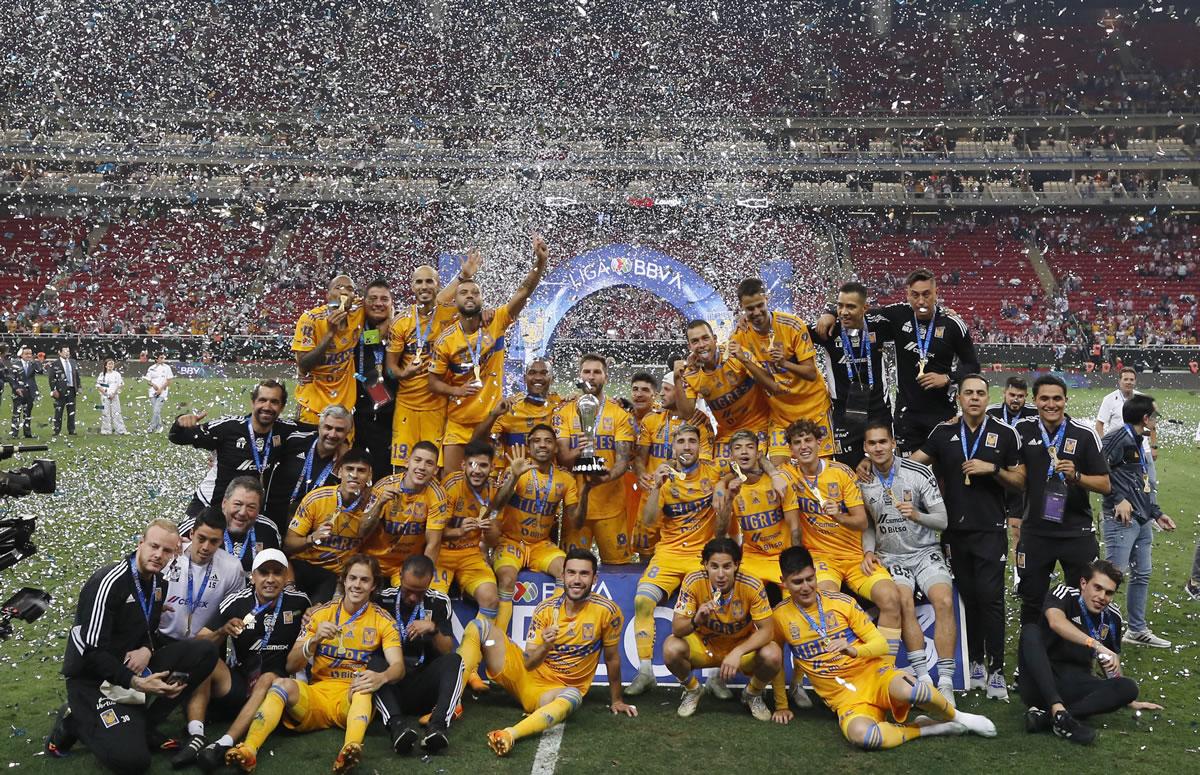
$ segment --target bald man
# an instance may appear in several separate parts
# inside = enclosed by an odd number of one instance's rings
[[[330,281],[327,290],[327,303],[304,312],[297,321],[292,346],[298,369],[296,396],[299,422],[316,426],[321,412],[329,405],[336,404],[353,412],[357,395],[355,372],[355,351],[363,332],[365,315],[362,301],[356,296],[353,279],[340,273]]]

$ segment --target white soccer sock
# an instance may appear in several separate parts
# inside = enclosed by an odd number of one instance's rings
[[[910,666],[918,678],[928,677],[929,673],[928,665],[928,661],[925,650],[913,650],[907,651],[907,658]]]
[[[959,735],[966,733],[967,729],[963,724],[953,721],[942,722],[926,725],[920,727],[920,733],[921,737],[932,736]]]
[[[204,725],[203,721],[197,721],[188,721],[186,728],[189,735],[193,735],[204,736]]]
[[[235,742],[233,738],[229,735],[225,734],[216,741],[217,744],[223,746],[232,747]]]
[[[639,672],[652,675],[653,673],[653,663],[652,659],[641,659],[639,667]]]

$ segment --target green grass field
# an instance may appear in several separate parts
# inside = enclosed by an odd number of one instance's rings
[[[1200,604],[1187,601],[1180,592],[1197,538],[1200,487],[1191,437],[1200,415],[1200,398],[1184,391],[1156,391],[1161,409],[1181,424],[1165,426],[1159,469],[1163,507],[1181,526],[1175,534],[1157,533],[1150,619],[1155,631],[1176,643],[1171,651],[1128,649],[1122,661],[1126,672],[1141,682],[1143,699],[1161,702],[1167,710],[1136,719],[1124,711],[1103,718],[1098,742],[1087,750],[1048,736],[1029,736],[1023,730],[1021,705],[986,702],[979,693],[960,697],[960,707],[993,717],[1001,733],[997,739],[947,738],[919,741],[890,752],[862,754],[844,743],[829,712],[805,711],[786,729],[756,722],[736,704],[705,698],[698,715],[687,721],[676,718],[677,690],[663,689],[637,699],[639,719],[613,718],[606,709],[607,688],[594,690],[581,710],[566,723],[557,765],[558,772],[633,771],[664,774],[700,765],[715,772],[787,762],[795,769],[815,760],[829,770],[871,766],[898,772],[936,772],[947,766],[958,775],[1006,770],[1047,771],[1058,767],[1123,772],[1184,771],[1200,766],[1200,683],[1195,678]],[[55,596],[52,609],[37,623],[18,625],[14,638],[0,645],[0,766],[15,772],[91,773],[100,768],[82,746],[65,760],[47,760],[41,752],[53,711],[66,695],[59,669],[78,588],[96,567],[130,550],[141,527],[152,516],[179,516],[204,466],[203,453],[168,445],[164,434],[144,436],[148,403],[130,395],[126,395],[126,416],[132,437],[100,437],[94,400],[81,401],[80,436],[50,442],[59,467],[59,493],[0,502],[0,513],[37,515],[39,554],[0,574],[0,595],[6,597],[24,584],[45,588]],[[518,706],[499,691],[481,699],[467,699],[464,719],[453,727],[450,751],[432,761],[397,761],[377,723],[371,730],[361,771],[431,773],[530,772],[539,741],[523,741],[509,760],[497,761],[484,744],[485,731],[513,723],[521,716]],[[268,774],[309,767],[326,772],[340,744],[340,730],[300,736],[277,733],[261,754],[259,771]],[[217,414],[244,411],[249,381],[178,381],[172,389],[172,414],[194,405]],[[1074,415],[1092,415],[1104,391],[1090,390],[1071,392]],[[35,416],[35,434],[48,440],[51,402],[44,398]],[[169,772],[166,756],[155,763],[155,772]],[[1015,621],[1015,602],[1009,601],[1010,623]],[[1010,648],[1015,641],[1015,626],[1010,626]],[[5,395],[4,421],[10,407]]]

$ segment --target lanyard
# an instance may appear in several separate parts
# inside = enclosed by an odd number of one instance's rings
[[[344,652],[344,639],[343,630],[349,628],[357,619],[361,617],[370,605],[369,598],[358,611],[351,616],[344,627],[340,623],[340,617],[343,605],[339,604],[335,613],[335,622],[339,636],[339,641],[338,652]]]
[[[665,414],[662,430],[663,458],[668,459],[673,458],[673,446],[671,442],[671,415],[669,412]]]
[[[479,504],[481,513],[486,513],[490,506],[490,498],[482,497],[467,480],[466,482],[468,490],[469,490]],[[485,493],[487,486],[485,482]]]
[[[295,485],[291,498],[295,500],[299,497],[302,485],[311,485],[306,491],[322,486],[332,471],[336,458],[336,454],[329,462],[314,481],[311,476],[318,440],[315,438],[306,455],[305,462],[302,472]]]
[[[464,339],[467,343],[467,347],[473,367],[477,371],[479,370],[482,353],[484,331],[482,326],[477,335],[474,347],[466,336],[464,331]]]
[[[194,581],[192,572],[194,564],[189,557],[188,564],[188,577],[186,599],[187,614],[185,635],[191,638],[191,623],[194,612],[200,606],[208,586],[214,563],[211,559],[206,569],[198,595],[194,595],[193,585]]]
[[[1097,641],[1103,641],[1102,634],[1105,624],[1105,614],[1103,610],[1099,613],[1099,622],[1094,626],[1087,610],[1086,606],[1081,597],[1080,602],[1080,610],[1081,618],[1091,637]]]
[[[919,359],[923,361],[927,361],[930,348],[932,344],[937,312],[936,307],[934,313],[929,322],[923,334],[921,332],[920,323],[917,318],[915,309],[913,312],[914,332]]]
[[[358,382],[366,382],[365,371],[365,332],[360,337],[357,347],[357,359],[360,371],[355,373],[355,377]],[[382,345],[378,345],[373,353],[377,375],[382,373],[381,367],[384,359],[384,349]]]
[[[414,334],[416,338],[416,347],[418,354],[423,353],[427,342],[432,332],[437,312],[436,308],[430,315],[428,325],[422,327],[418,306],[414,304],[412,308],[412,312],[414,323]]]
[[[820,591],[817,592],[816,599],[816,603],[818,612],[819,622],[814,620],[798,603],[795,603],[796,607],[800,612],[810,626],[818,635],[822,639],[828,638],[827,626],[825,621]]]
[[[720,587],[714,584],[712,587],[712,602],[719,610],[723,610],[731,600],[733,595],[733,589],[731,589],[729,597],[725,598],[721,593]]]
[[[1139,466],[1144,476],[1148,473],[1148,465],[1144,457],[1142,442],[1142,437],[1134,432],[1132,425],[1125,424],[1125,429],[1134,443],[1137,451]]]
[[[804,481],[807,489],[813,494],[818,502],[823,506],[824,502],[824,498],[819,488],[819,478],[825,467],[824,461],[820,459],[818,473],[810,479],[801,469],[797,469]]]
[[[402,647],[408,642],[407,628],[414,622],[424,618],[425,609],[422,601],[416,605],[405,623],[401,613],[401,604],[403,596],[402,590],[397,590],[397,595],[395,607],[395,618],[397,622],[404,622],[398,629]],[[418,658],[416,665],[419,666],[424,663],[425,655],[423,649]]]
[[[254,464],[261,480],[267,466],[273,437],[273,425],[266,435],[263,442],[263,448],[261,458],[258,449],[258,438],[254,430],[251,418],[249,415],[246,419],[246,426],[252,455]]]
[[[236,556],[239,561],[245,557],[248,547],[254,544],[256,537],[254,525],[252,523],[244,538],[239,551],[235,554],[234,548],[235,544],[228,530],[224,531],[224,542],[225,550],[230,554]]]
[[[366,489],[348,506],[344,507],[340,489],[340,486],[335,493],[336,501],[337,514],[355,511],[361,504],[367,493]],[[403,486],[401,489],[404,490]]]
[[[279,594],[274,603],[274,610],[269,618],[264,621],[264,634],[262,638],[250,647],[252,651],[262,650],[268,643],[271,637],[273,630],[278,623],[281,608],[284,596],[283,590]],[[258,615],[262,613],[265,609],[271,606],[271,601],[254,606],[251,614],[257,622]]]
[[[897,465],[895,459],[889,469],[887,479],[882,476],[878,469],[874,469],[876,477],[882,486],[885,494],[890,494],[895,479],[898,466]]]
[[[1042,420],[1039,417],[1038,424],[1042,439],[1050,459],[1046,476],[1048,481],[1055,473],[1055,465],[1057,458],[1057,450],[1061,449],[1061,446],[1065,436],[1066,422],[1065,417],[1061,423],[1052,441]],[[1065,475],[1058,471],[1057,475],[1065,484]],[[1051,449],[1055,450],[1054,454],[1050,454]]]
[[[874,388],[874,376],[872,364],[872,354],[869,331],[865,326],[862,330],[862,341],[859,354],[855,353],[849,336],[844,328],[840,331],[843,348],[847,357],[846,368],[849,380],[853,382],[859,381],[855,364],[860,360],[864,362],[867,376],[868,388]]]
[[[536,468],[531,470],[532,484],[534,492],[534,507],[536,514],[542,515],[545,509],[549,504],[551,487],[554,476],[554,467],[551,465],[544,489],[539,486],[538,472]]]
[[[151,629],[152,610],[157,594],[157,576],[152,575],[152,584],[150,596],[147,598],[144,592],[138,572],[135,560],[136,552],[130,555],[129,562],[137,599],[145,618],[148,630]]]
[[[1019,411],[1011,417],[1008,412],[1007,404],[1002,402],[1001,404],[1003,421],[1005,424],[1012,425],[1015,420],[1019,419],[1020,411]]]
[[[969,430],[964,419],[960,419],[960,440],[965,461],[973,459],[976,453],[981,440],[984,436],[984,432],[987,422],[987,416],[985,415],[973,443],[968,452],[968,440]]]

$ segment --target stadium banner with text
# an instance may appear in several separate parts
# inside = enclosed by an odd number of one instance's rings
[[[632,617],[637,582],[643,570],[641,565],[601,568],[594,591],[614,601],[625,615],[625,624],[621,642],[622,676],[626,683],[635,675],[639,662],[637,655]],[[521,571],[514,594],[510,636],[518,646],[524,647],[529,621],[537,605],[555,593],[555,583],[548,575]],[[678,685],[678,681],[662,662],[662,644],[670,633],[675,595],[659,604],[655,612],[656,634],[654,657],[654,670],[659,683],[663,685]],[[959,690],[966,690],[966,649],[965,612],[955,588],[956,634],[954,687]],[[932,668],[937,658],[933,642],[934,618],[932,606],[925,602],[916,606],[918,620],[926,637],[926,651]],[[453,602],[453,629],[456,640],[461,641],[463,626],[476,616],[477,608],[472,600],[455,598]],[[596,684],[607,685],[607,676],[604,661],[601,657]],[[901,667],[907,664],[905,649],[901,647],[896,664]]]

